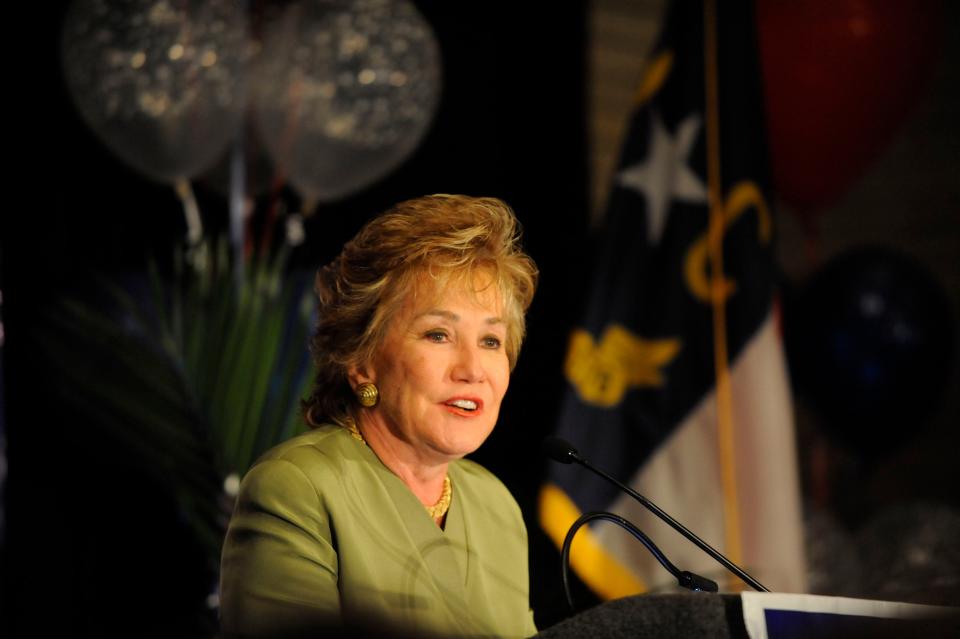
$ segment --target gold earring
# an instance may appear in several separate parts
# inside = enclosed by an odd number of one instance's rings
[[[363,382],[357,386],[354,392],[360,405],[369,408],[374,406],[378,403],[379,397],[379,391],[375,384],[368,382]]]

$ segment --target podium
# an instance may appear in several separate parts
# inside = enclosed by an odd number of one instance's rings
[[[569,639],[587,637],[594,639],[616,639],[630,637],[694,638],[743,639],[748,637],[743,620],[742,605],[740,595],[699,593],[657,595],[638,595],[605,602],[558,623],[540,632],[536,637],[546,639]]]
[[[688,594],[638,595],[603,603],[545,629],[536,636],[545,639],[564,639],[578,637],[609,639],[654,637],[659,638],[730,639],[873,638],[946,639],[960,637],[960,609],[956,608],[811,595],[772,593],[717,594],[692,593]]]

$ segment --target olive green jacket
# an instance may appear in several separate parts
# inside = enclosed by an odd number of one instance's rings
[[[506,488],[484,468],[465,459],[450,464],[448,471],[454,493],[443,531],[436,525],[415,496],[368,448],[343,428],[327,425],[285,442],[264,455],[245,476],[224,543],[221,567],[221,624],[225,636],[275,636],[306,633],[338,623],[385,623],[389,629],[452,635],[497,636],[529,636],[537,633],[529,607],[527,534],[518,506]]]

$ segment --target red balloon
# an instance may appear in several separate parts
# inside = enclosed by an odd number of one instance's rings
[[[925,82],[931,76],[939,48],[941,6],[937,0],[758,0],[757,17],[769,141],[775,187],[783,202],[796,207],[801,215],[808,215],[837,198],[866,168],[888,142],[917,100]]]

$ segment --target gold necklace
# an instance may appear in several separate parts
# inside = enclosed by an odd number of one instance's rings
[[[452,497],[452,485],[448,475],[444,477],[442,494],[438,501],[432,506],[425,506],[428,513],[434,520],[440,520],[447,512],[451,503]]]
[[[443,483],[443,487],[441,495],[439,499],[434,505],[430,506],[424,505],[424,507],[432,519],[439,520],[445,516],[449,509],[452,499],[452,484],[448,475],[445,475]],[[359,430],[355,421],[348,418],[346,426],[352,437],[365,445],[368,445]]]

